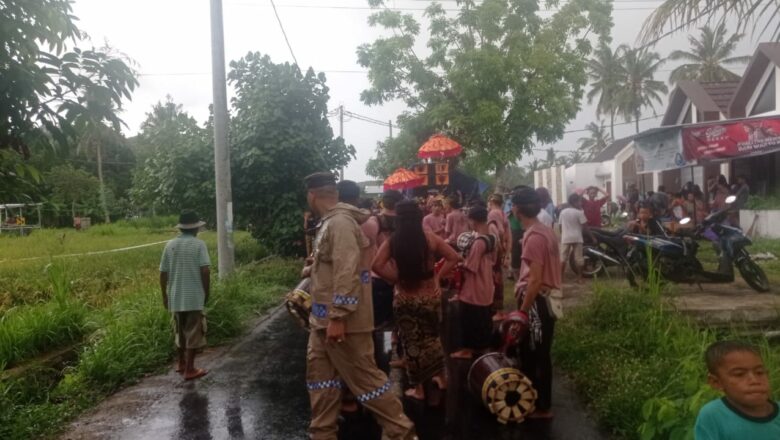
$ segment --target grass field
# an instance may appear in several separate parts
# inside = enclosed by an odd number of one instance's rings
[[[123,251],[88,255],[71,255],[118,249],[165,241],[176,236],[175,219],[167,218],[96,226],[86,231],[60,230],[39,230],[26,237],[0,236],[0,439],[40,438],[53,435],[68,420],[118,388],[166,365],[173,353],[170,317],[162,306],[158,283],[158,266],[163,243]],[[262,248],[245,232],[235,234],[237,260],[240,265],[235,275],[222,282],[212,284],[212,295],[206,311],[209,321],[209,343],[217,344],[241,333],[248,319],[279,303],[283,294],[295,282],[300,262],[271,258],[259,263],[255,262],[266,256]],[[205,232],[199,236],[208,244],[214,268],[217,264],[214,232]],[[53,352],[61,355],[49,360]]]

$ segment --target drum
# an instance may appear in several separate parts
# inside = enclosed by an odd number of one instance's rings
[[[468,373],[468,384],[471,391],[480,398],[489,411],[497,417],[498,422],[505,424],[509,422],[523,422],[526,416],[535,410],[535,402],[537,398],[537,393],[531,382],[524,374],[514,367],[508,358],[503,353],[488,353],[478,358],[471,366]]]
[[[300,282],[295,288],[286,295],[285,301],[285,305],[289,314],[307,331],[310,329],[309,318],[312,306],[312,300],[309,291],[311,283],[311,279],[307,277]]]

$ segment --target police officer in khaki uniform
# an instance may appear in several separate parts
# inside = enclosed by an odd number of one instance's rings
[[[348,387],[360,403],[371,411],[383,430],[383,438],[404,440],[415,439],[412,422],[406,417],[399,399],[391,393],[388,378],[375,364],[372,334],[373,325],[370,270],[362,259],[363,248],[369,245],[358,225],[368,218],[367,213],[345,203],[339,203],[335,177],[329,173],[316,173],[305,178],[308,203],[314,213],[321,217],[322,222],[315,238],[312,265],[304,269],[304,274],[311,277],[312,310],[310,317],[311,329],[307,351],[307,387],[309,391],[312,415],[310,426],[310,439],[337,439],[337,422],[341,405],[341,387]]]

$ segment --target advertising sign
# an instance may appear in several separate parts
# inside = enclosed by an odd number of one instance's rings
[[[769,153],[780,149],[780,117],[770,117],[761,119],[745,120],[697,127],[683,128],[682,133],[684,148],[684,155],[687,160],[705,160],[720,159]]]
[[[636,169],[638,174],[680,168],[694,165],[695,161],[686,160],[683,156],[682,134],[681,129],[677,127],[667,129],[655,130],[634,139],[635,151],[635,159]]]

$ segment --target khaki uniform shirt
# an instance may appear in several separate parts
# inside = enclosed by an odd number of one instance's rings
[[[370,262],[367,257],[370,252],[370,242],[363,234],[359,225],[368,219],[368,213],[350,205],[339,203],[322,217],[322,224],[315,238],[313,255],[314,261],[311,273],[312,284],[311,288],[312,304],[310,323],[313,329],[326,329],[330,318],[344,319],[347,333],[369,332],[374,330],[371,288]]]

